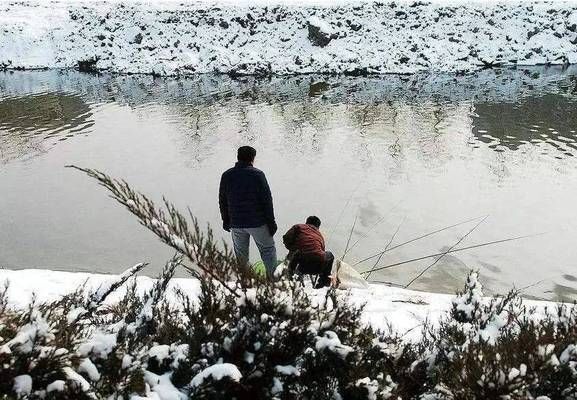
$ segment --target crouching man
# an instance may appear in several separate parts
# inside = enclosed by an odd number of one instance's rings
[[[318,275],[317,282],[315,288],[330,286],[331,281],[330,276],[334,259],[334,255],[330,252],[326,251],[324,239],[319,229],[321,224],[320,218],[314,216],[309,216],[304,224],[297,224],[293,226],[287,231],[283,237],[283,242],[285,246],[289,251],[289,264],[288,268],[291,275],[295,273],[305,274]]]

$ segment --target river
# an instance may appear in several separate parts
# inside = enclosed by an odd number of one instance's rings
[[[150,261],[149,274],[155,275],[172,253],[88,177],[63,166],[70,164],[94,168],[128,181],[133,187],[159,201],[163,195],[214,228],[216,237],[231,241],[220,228],[217,195],[220,174],[234,163],[236,147],[249,143],[258,150],[256,165],[266,172],[273,194],[280,233],[312,214],[320,216],[330,249],[340,257],[349,243],[346,261],[353,263],[383,249],[466,219],[489,216],[463,240],[478,219],[386,252],[377,265],[386,265],[425,255],[520,235],[542,235],[449,254],[434,263],[435,257],[373,273],[371,279],[405,284],[425,268],[432,266],[411,288],[447,293],[461,287],[468,270],[478,268],[488,293],[503,293],[515,286],[528,297],[569,300],[577,298],[577,208],[574,203],[577,193],[577,67],[482,70],[468,75],[429,74],[356,77],[311,75],[260,79],[205,75],[187,78],[83,74],[71,71],[30,71],[0,72],[0,268],[37,268],[116,273],[140,261]],[[375,259],[356,266],[360,270],[373,268]]]

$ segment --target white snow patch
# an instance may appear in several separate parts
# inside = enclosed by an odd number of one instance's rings
[[[318,27],[321,32],[328,36],[332,35],[336,32],[330,24],[323,20],[315,16],[313,16],[308,19],[308,23],[316,27]]]
[[[162,375],[157,375],[149,371],[145,371],[145,375],[144,377],[145,381],[150,387],[152,392],[148,394],[153,396],[151,397],[160,400],[185,400],[189,398],[186,395],[178,390],[172,383],[170,379],[171,374],[167,373]]]
[[[77,320],[80,317],[86,313],[86,309],[82,307],[72,309],[68,314],[67,317],[67,322],[70,324]]]
[[[271,389],[271,393],[272,395],[276,395],[280,393],[284,390],[283,384],[281,380],[275,377],[273,379],[273,385]]]
[[[71,368],[69,367],[65,367],[64,366],[63,371],[69,380],[75,382],[80,388],[83,392],[87,393],[91,393],[91,388],[92,388],[89,382],[79,374]],[[95,396],[90,396],[93,397]]]
[[[90,359],[86,358],[79,364],[78,369],[79,372],[84,373],[88,376],[90,380],[94,382],[99,381],[101,376],[97,368],[94,364]]]
[[[159,363],[162,363],[165,359],[169,357],[170,353],[170,346],[168,345],[157,345],[152,347],[151,347],[148,352],[149,357],[153,358],[152,357],[157,359]]]
[[[14,378],[13,389],[16,394],[20,396],[25,396],[30,394],[32,390],[33,381],[31,375],[19,375]]]
[[[274,367],[276,371],[283,375],[291,375],[300,376],[300,372],[295,366],[291,365],[278,365]]]
[[[237,382],[242,378],[242,375],[238,368],[234,364],[226,363],[212,365],[199,373],[192,379],[191,384],[192,387],[197,387],[203,384],[204,381],[210,377],[212,379],[217,381],[227,377]]]
[[[65,381],[61,380],[56,380],[48,385],[47,385],[46,389],[47,393],[53,392],[54,391],[61,392],[65,390],[65,385],[66,387]]]
[[[108,356],[114,349],[117,344],[117,333],[107,333],[98,331],[90,338],[85,342],[79,345],[78,349],[78,353],[82,356],[87,357],[88,355],[92,355],[97,358],[102,359],[106,359]]]
[[[342,344],[336,333],[332,331],[325,331],[322,337],[316,337],[315,347],[317,351],[327,350],[335,353],[344,359],[349,353],[353,351],[352,347]]]
[[[377,400],[378,383],[376,380],[372,380],[368,377],[363,378],[356,381],[355,386],[360,387],[365,387],[367,390],[367,400]]]
[[[22,353],[29,353],[33,350],[37,337],[53,338],[54,335],[51,333],[51,329],[47,322],[37,310],[32,310],[31,323],[22,326],[17,334],[0,348],[0,353],[10,354],[13,350]]]

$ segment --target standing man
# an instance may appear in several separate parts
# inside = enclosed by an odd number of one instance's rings
[[[247,264],[249,260],[249,246],[250,236],[255,242],[267,271],[267,275],[272,278],[277,263],[275,243],[273,237],[277,230],[274,214],[272,197],[269,186],[264,173],[253,166],[256,150],[249,146],[243,146],[238,149],[237,158],[238,162],[231,168],[222,174],[219,192],[219,201],[220,211],[223,222],[223,229],[231,233],[234,251],[239,262]]]
[[[297,273],[304,274],[319,275],[315,288],[321,288],[326,286],[330,286],[331,282],[330,276],[334,259],[334,255],[329,251],[325,251],[325,241],[319,229],[321,224],[320,218],[314,216],[309,216],[306,220],[305,224],[296,224],[287,231],[283,237],[283,241],[286,247],[289,251],[289,264],[288,269],[291,274]]]

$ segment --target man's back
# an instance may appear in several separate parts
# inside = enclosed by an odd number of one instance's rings
[[[219,206],[223,223],[223,229],[231,232],[234,251],[238,261],[242,264],[248,264],[249,260],[250,238],[252,237],[258,248],[268,276],[272,278],[277,264],[276,249],[273,237],[277,229],[274,214],[272,197],[268,183],[263,172],[253,167],[256,154],[256,150],[249,146],[241,146],[237,152],[237,162],[234,167],[223,173],[221,177],[219,193]]]
[[[221,180],[219,197],[220,199],[221,213],[229,219],[230,228],[251,228],[269,224],[274,218],[271,193],[265,176],[263,172],[249,164],[238,162],[235,166],[223,173]]]
[[[334,259],[334,255],[330,252],[325,250],[325,241],[319,229],[321,222],[319,218],[315,216],[309,216],[304,224],[297,224],[293,226],[287,231],[283,237],[283,241],[289,252],[289,261],[288,269],[290,274],[297,272],[303,274],[310,274],[319,275],[315,287],[320,287],[329,286],[331,281],[330,276]]]
[[[318,255],[316,256],[324,255],[325,251],[325,244],[324,239],[319,229],[314,226],[307,224],[296,224],[283,236],[283,240],[289,249],[294,251],[298,250],[302,255]]]

